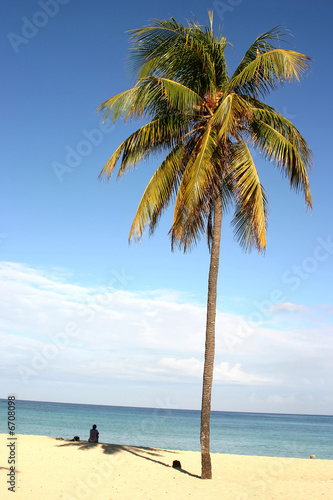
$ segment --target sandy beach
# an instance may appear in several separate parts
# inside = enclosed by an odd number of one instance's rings
[[[8,435],[2,434],[0,452],[0,499],[49,500],[55,499],[70,500],[78,499],[111,500],[139,500],[188,499],[195,500],[212,499],[237,500],[266,499],[320,500],[333,498],[333,460],[283,458],[212,454],[213,480],[200,480],[200,453],[108,444],[91,444],[84,441],[76,442],[41,436],[17,435],[13,448],[16,460],[15,483],[15,495],[7,489],[10,485],[8,458],[11,450]],[[174,460],[181,461],[181,471],[171,467]]]

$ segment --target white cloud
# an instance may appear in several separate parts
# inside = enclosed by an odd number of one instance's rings
[[[215,366],[214,375],[215,380],[218,381],[235,383],[245,385],[258,385],[275,384],[276,381],[268,377],[263,377],[257,374],[245,372],[242,368],[240,363],[236,363],[234,366],[230,366],[228,362],[223,362]]]
[[[214,366],[214,382],[220,382],[233,383],[246,385],[263,384],[275,382],[271,379],[262,377],[255,374],[247,373],[243,370],[239,362],[232,366],[227,362],[222,362]],[[182,374],[188,376],[202,377],[203,369],[203,361],[201,361],[192,357],[192,358],[183,359],[167,358],[162,358],[157,364],[158,368],[160,368],[164,371],[174,375]]]
[[[295,304],[290,302],[284,302],[286,303],[274,304],[269,310],[270,313],[301,313],[303,314],[309,310],[306,306],[300,305]]]
[[[58,382],[66,379],[70,384],[81,383],[86,386],[91,383],[98,387],[101,381],[129,381],[155,384],[190,383],[201,385],[206,314],[205,307],[186,301],[186,296],[173,291],[164,290],[137,292],[72,284],[64,273],[39,271],[23,264],[1,262],[0,267],[0,324],[1,376],[11,384],[13,379],[27,396],[46,381]],[[323,399],[328,391],[333,372],[330,360],[333,353],[331,307],[327,306],[319,309],[317,315],[308,308],[306,325],[302,314],[292,314],[292,322],[274,323],[274,317],[264,324],[247,324],[245,316],[217,311],[216,324],[216,350],[214,383],[218,385],[276,387],[284,384],[288,387],[299,386],[301,391],[320,388]],[[280,309],[302,313],[303,305],[281,304]],[[311,380],[312,385],[305,383],[304,379]],[[24,377],[24,369],[31,372]]]
[[[181,359],[177,359],[169,357],[170,358],[163,358],[158,361],[157,366],[162,368],[165,373],[169,372],[172,375],[176,375],[181,374],[189,376],[193,376],[197,377],[202,375],[203,364],[204,363],[194,358]]]

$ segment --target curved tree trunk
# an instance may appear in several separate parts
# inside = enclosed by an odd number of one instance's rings
[[[201,416],[201,431],[200,435],[201,445],[201,479],[212,479],[212,473],[210,453],[210,423],[211,397],[213,377],[215,348],[215,327],[216,309],[217,287],[221,233],[222,215],[222,203],[219,195],[214,202],[214,216],[212,242],[210,264],[208,284],[207,314],[206,325],[205,358],[204,363],[203,382]]]

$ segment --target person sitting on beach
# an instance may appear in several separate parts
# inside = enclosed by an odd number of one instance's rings
[[[99,432],[96,427],[98,427],[94,424],[92,429],[90,431],[90,436],[88,440],[89,442],[93,442],[98,443],[99,433]]]

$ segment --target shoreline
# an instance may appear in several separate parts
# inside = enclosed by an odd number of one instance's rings
[[[88,439],[90,429],[95,422],[100,430],[100,439],[106,443],[118,443],[139,446],[149,446],[160,448],[177,449],[200,452],[200,411],[171,410],[164,407],[158,408],[103,406],[77,404],[17,402],[16,412],[20,417],[20,423],[16,430],[22,434],[35,434],[53,437],[62,437],[70,439],[77,434],[82,440]],[[322,459],[333,459],[333,450],[329,443],[333,427],[333,417],[328,416],[322,417],[308,416],[260,414],[225,412],[211,412],[211,452],[254,456],[272,456],[306,458],[313,454]]]
[[[193,500],[202,500],[202,498],[232,500],[273,499],[314,500],[333,498],[333,461],[324,459],[268,457],[211,453],[213,472],[213,480],[201,480],[200,475],[201,460],[200,452],[162,449],[149,447],[120,445],[104,443],[89,443],[85,441],[73,441],[65,439],[31,435],[18,435],[11,437],[6,434],[0,434],[0,498],[12,498],[13,491],[8,491],[7,477],[10,473],[9,456],[10,449],[8,442],[15,442],[16,458],[14,479],[16,498],[28,500],[60,499],[65,500],[84,499],[111,500],[160,500],[178,498],[189,498]],[[181,469],[172,468],[173,459],[181,462]]]

